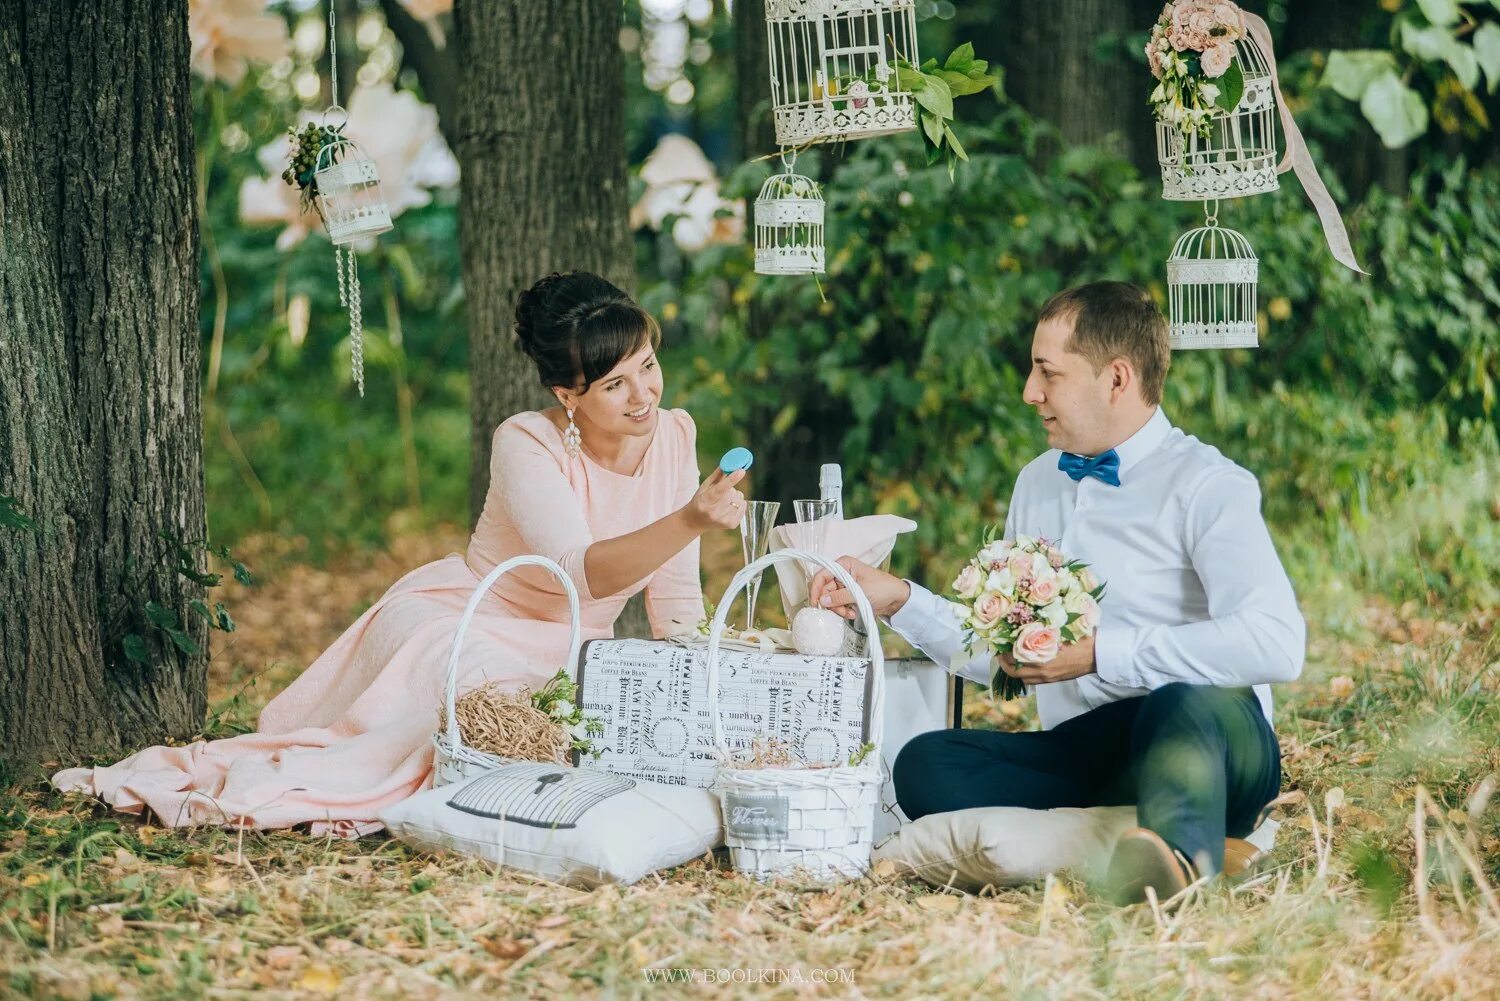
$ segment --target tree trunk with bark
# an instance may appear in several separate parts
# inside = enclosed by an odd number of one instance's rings
[[[973,6],[959,26],[971,29],[974,46],[982,56],[996,59],[1004,69],[1004,85],[1008,94],[1024,109],[1056,126],[1067,144],[1102,144],[1112,139],[1117,151],[1131,158],[1144,171],[1155,170],[1154,132],[1147,100],[1149,76],[1143,59],[1131,58],[1136,37],[1143,47],[1151,26],[1161,10],[1161,0],[1054,0],[1045,4],[1027,0],[997,0],[993,4]]]
[[[588,270],[633,292],[635,278],[626,171],[623,59],[618,42],[624,14],[618,0],[580,0],[574,3],[539,3],[534,0],[457,0],[454,41],[462,73],[457,99],[455,150],[461,166],[460,237],[470,336],[471,406],[471,514],[477,518],[488,488],[493,431],[512,414],[554,403],[513,338],[513,319],[517,296],[539,278],[554,271]],[[638,598],[616,629],[627,636],[641,632],[644,619]]]
[[[205,536],[199,384],[198,243],[186,4],[180,2],[52,3],[0,0],[0,356],[0,490],[32,524],[0,517],[0,758],[24,766],[128,749],[197,733],[205,710],[206,657],[183,651],[146,623],[146,604],[153,601],[181,623],[187,646],[205,647],[206,627],[187,607],[203,590],[174,572],[160,533],[193,542]],[[125,655],[129,634],[142,636],[144,664]]]

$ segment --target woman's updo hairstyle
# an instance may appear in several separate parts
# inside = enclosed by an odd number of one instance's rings
[[[593,383],[646,346],[659,347],[660,329],[654,318],[615,285],[592,273],[576,271],[547,275],[519,296],[515,317],[515,330],[520,346],[536,365],[541,383],[547,387],[559,386],[586,392]]]

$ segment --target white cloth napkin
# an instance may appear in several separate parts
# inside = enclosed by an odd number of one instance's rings
[[[872,515],[845,520],[830,520],[819,551],[833,560],[846,555],[871,565],[879,565],[892,553],[897,536],[913,531],[918,527],[916,521],[893,515]],[[789,622],[798,609],[806,603],[810,578],[807,568],[798,560],[776,564],[783,607]],[[788,548],[806,548],[813,526],[806,523],[780,525],[772,531],[770,550],[775,551]]]

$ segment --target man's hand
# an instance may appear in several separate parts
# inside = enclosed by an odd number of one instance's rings
[[[1095,637],[1091,635],[1072,644],[1062,646],[1054,659],[1044,664],[1019,664],[1009,655],[999,655],[998,660],[1003,671],[1028,685],[1041,685],[1078,678],[1096,672],[1095,653]]]
[[[903,580],[849,556],[844,556],[836,560],[854,579],[869,601],[876,615],[883,618],[888,617],[900,609],[910,597],[910,586]],[[829,570],[819,570],[809,584],[809,601],[812,606],[829,609],[849,620],[855,620],[857,612],[852,593],[843,587]]]

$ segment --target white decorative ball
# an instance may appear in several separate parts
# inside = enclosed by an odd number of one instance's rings
[[[809,606],[798,611],[793,619],[792,630],[793,644],[798,653],[807,656],[836,656],[843,650],[845,635],[845,620],[830,610]]]

